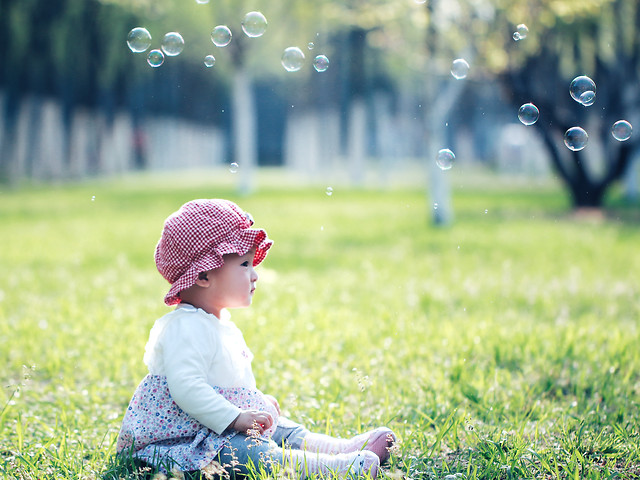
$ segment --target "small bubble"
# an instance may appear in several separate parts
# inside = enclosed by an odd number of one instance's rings
[[[594,81],[590,78],[586,76],[579,76],[574,78],[570,84],[570,94],[573,99],[577,102],[582,104],[586,101],[594,100],[596,91],[596,85]]]
[[[164,53],[168,56],[177,56],[183,51],[184,47],[184,40],[182,36],[177,32],[168,32],[164,37],[161,47]]]
[[[206,55],[204,59],[204,65],[208,68],[213,67],[215,64],[216,60],[214,56],[212,55]]]
[[[436,210],[438,209],[438,204],[437,202],[433,204],[433,209]]]
[[[613,124],[612,129],[612,136],[617,140],[621,142],[627,140],[631,137],[632,133],[632,125],[628,121],[624,120],[619,120]]]
[[[470,67],[467,61],[461,58],[460,58],[453,61],[451,69],[451,75],[458,80],[466,78]]]
[[[328,68],[330,63],[328,58],[324,55],[319,55],[315,57],[313,64],[316,71],[321,72],[325,72]]]
[[[484,212],[484,214],[488,214],[488,209],[485,209]]]
[[[567,147],[568,148],[573,151],[579,151],[586,147],[588,140],[588,135],[586,131],[580,127],[572,127],[567,130],[564,135],[564,142]]]
[[[209,0],[196,0],[196,3],[201,4],[208,4],[209,2]]]
[[[436,159],[436,163],[441,170],[448,170],[452,168],[455,158],[455,154],[449,149],[441,149],[438,153]]]
[[[513,36],[514,40],[518,41],[526,38],[528,34],[529,30],[527,26],[524,24],[518,24],[516,28],[516,32],[514,32]]]
[[[239,168],[239,167],[238,163],[234,162],[231,162],[229,166],[229,171],[234,174],[238,172]]]
[[[262,36],[265,32],[267,27],[267,21],[264,15],[260,12],[256,11],[253,11],[246,14],[242,22],[242,29],[244,33],[248,36],[253,38]]]
[[[326,188],[326,192],[325,192],[327,196],[331,196],[333,193],[333,188],[329,186],[329,187]]]
[[[527,125],[527,126],[535,124],[538,119],[539,115],[539,110],[534,104],[530,103],[526,103],[521,106],[518,112],[518,117],[522,124]]]
[[[289,72],[293,72],[298,71],[302,68],[305,58],[304,53],[297,47],[289,47],[284,50],[281,60],[283,67]]]
[[[591,91],[587,91],[580,95],[580,103],[584,106],[592,106],[595,102],[596,95],[595,92]]]
[[[226,25],[220,25],[215,27],[211,33],[211,39],[214,45],[218,47],[225,47],[230,43],[232,38],[232,34],[230,30]]]
[[[151,44],[152,38],[150,34],[146,28],[140,27],[134,27],[129,33],[127,39],[127,44],[131,51],[135,53],[139,53],[143,52],[147,50]]]
[[[315,44],[313,42],[309,42],[307,46],[308,50],[313,50],[315,48]]]
[[[148,64],[152,67],[156,68],[161,66],[164,62],[164,53],[159,49],[154,49],[149,52],[147,59]]]
[[[95,202],[95,198],[97,197],[93,196],[91,198],[92,203],[93,202]]]

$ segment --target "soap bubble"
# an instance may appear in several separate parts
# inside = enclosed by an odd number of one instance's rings
[[[149,52],[147,59],[148,64],[152,67],[156,68],[161,66],[164,62],[165,57],[163,52],[159,49],[154,49]]]
[[[315,46],[316,45],[312,42],[309,42],[307,46],[308,50],[313,50]]]
[[[161,47],[164,53],[168,56],[175,56],[179,55],[182,51],[184,47],[184,41],[182,36],[177,32],[168,32],[164,37]]]
[[[571,81],[570,88],[570,96],[577,102],[582,104],[591,101],[591,105],[595,98],[596,86],[595,82],[590,78],[586,76],[578,76]]]
[[[513,40],[518,41],[524,39],[527,37],[529,31],[528,27],[524,24],[521,24],[517,25],[516,30],[513,35]]]
[[[143,52],[147,50],[151,44],[152,38],[149,32],[146,28],[140,27],[136,27],[131,30],[128,35],[127,40],[127,44],[131,51],[135,53],[139,53]]]
[[[303,52],[297,47],[289,47],[284,50],[281,60],[282,64],[286,71],[293,72],[297,71],[302,68],[304,61],[305,57]]]
[[[459,80],[466,78],[470,67],[466,60],[460,58],[453,61],[451,69],[451,73],[453,77]]]
[[[239,168],[239,167],[238,163],[234,162],[231,162],[229,166],[229,171],[234,174],[238,172]]]
[[[212,55],[206,55],[204,59],[204,65],[208,68],[213,67],[215,64],[216,60],[214,56]]]
[[[534,124],[538,120],[539,114],[539,110],[534,104],[530,103],[526,103],[521,106],[518,112],[518,117],[521,123],[528,126]]]
[[[612,129],[612,136],[617,140],[622,142],[627,140],[631,137],[632,131],[632,125],[628,121],[624,120],[619,120],[613,124]]]
[[[196,3],[201,4],[208,4],[209,2],[209,0],[196,0]]]
[[[580,95],[580,103],[585,106],[590,106],[594,104],[595,102],[596,95],[594,91],[587,91]]]
[[[333,188],[329,186],[329,187],[326,188],[326,192],[325,192],[327,196],[331,196],[333,193]]]
[[[215,27],[211,33],[211,39],[214,45],[218,47],[225,47],[230,43],[232,38],[232,34],[230,30],[226,25],[220,25]]]
[[[319,72],[323,72],[327,70],[329,66],[329,59],[324,55],[320,55],[316,56],[313,63],[315,70]]]
[[[588,135],[586,131],[580,127],[572,127],[567,130],[564,135],[564,142],[567,147],[573,151],[579,151],[583,149],[586,145],[588,141]]]
[[[449,149],[441,149],[438,153],[436,159],[436,163],[438,167],[442,170],[448,170],[452,168],[455,158],[455,154]]]
[[[246,14],[242,22],[242,29],[246,35],[253,38],[262,36],[265,32],[267,27],[267,21],[264,15],[260,12],[256,11],[253,11]]]

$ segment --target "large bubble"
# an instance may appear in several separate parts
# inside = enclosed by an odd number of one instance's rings
[[[451,69],[451,75],[458,80],[466,78],[470,67],[467,61],[461,58],[460,58],[453,61]]]
[[[180,54],[183,50],[184,46],[184,40],[182,36],[177,32],[168,32],[164,37],[161,47],[164,53],[168,56],[176,56]]]
[[[613,137],[620,142],[628,140],[632,134],[632,125],[628,121],[624,120],[619,120],[613,124],[611,132]]]
[[[596,90],[596,84],[592,79],[586,76],[578,76],[571,81],[570,88],[570,95],[575,101],[584,105],[589,106],[593,104],[595,100]]]
[[[242,22],[242,29],[245,34],[250,37],[258,37],[262,36],[265,32],[267,27],[267,21],[264,15],[260,12],[256,11],[253,11],[246,14]]]
[[[535,124],[538,119],[539,115],[539,110],[534,104],[530,103],[526,103],[521,106],[518,112],[518,117],[521,123],[528,126]]]
[[[149,52],[147,59],[148,64],[152,67],[156,68],[161,66],[164,62],[165,56],[161,49],[154,49]]]
[[[286,71],[293,72],[300,70],[304,63],[305,58],[304,54],[300,48],[296,47],[289,47],[284,50],[281,60],[282,64]]]
[[[129,33],[127,39],[127,44],[131,51],[135,53],[139,53],[143,52],[147,50],[151,44],[152,38],[149,32],[146,28],[140,27],[134,27]]]
[[[565,132],[564,137],[564,142],[567,147],[568,148],[573,151],[579,151],[585,148],[587,144],[588,140],[588,134],[583,128],[579,127],[571,127]]]
[[[438,167],[442,170],[448,170],[452,168],[455,158],[455,154],[449,149],[440,149],[436,157],[436,163]]]
[[[227,26],[223,25],[220,25],[215,27],[211,33],[211,39],[214,45],[218,47],[225,47],[231,42],[232,36],[231,30]]]

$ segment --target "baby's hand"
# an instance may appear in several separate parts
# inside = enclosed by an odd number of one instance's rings
[[[231,427],[238,431],[249,435],[256,431],[262,434],[273,425],[273,418],[269,413],[255,410],[243,410],[238,416],[231,425]]]

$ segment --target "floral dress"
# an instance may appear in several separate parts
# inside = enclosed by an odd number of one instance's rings
[[[117,452],[121,455],[130,455],[165,471],[174,468],[184,471],[192,471],[201,470],[214,460],[227,441],[238,432],[228,429],[221,434],[217,434],[188,415],[172,400],[165,376],[148,374],[141,382],[135,392],[126,411],[117,443]],[[216,392],[241,409],[267,411],[274,419],[274,425],[262,434],[262,438],[269,439],[276,428],[278,414],[273,404],[267,400],[259,390],[244,388],[229,388],[213,387]]]

